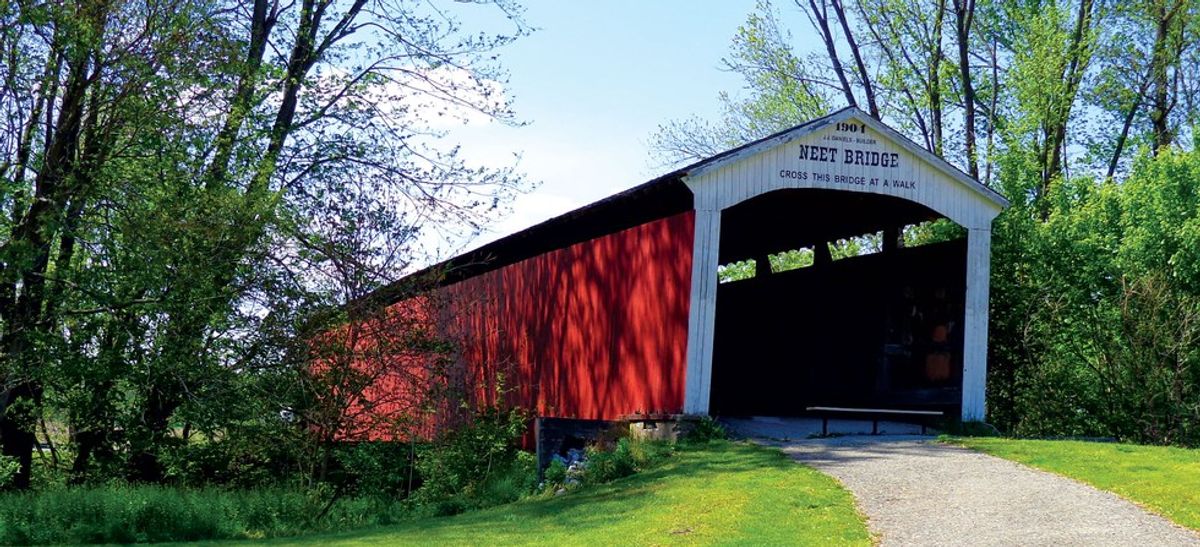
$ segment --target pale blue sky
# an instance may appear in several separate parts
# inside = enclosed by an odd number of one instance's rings
[[[660,173],[650,163],[646,145],[649,135],[663,122],[695,114],[711,118],[718,113],[717,95],[721,90],[734,91],[742,84],[737,76],[720,70],[719,65],[738,27],[754,7],[754,0],[629,0],[594,2],[575,0],[525,0],[527,22],[540,30],[501,50],[501,62],[511,75],[505,93],[514,98],[516,114],[530,125],[514,128],[495,125],[459,127],[451,132],[471,162],[496,165],[510,163],[514,153],[522,153],[521,170],[542,186],[516,200],[513,214],[468,247],[480,245],[647,180]]]

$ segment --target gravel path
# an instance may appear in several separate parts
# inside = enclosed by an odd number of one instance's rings
[[[1199,536],[1110,493],[1065,478],[963,448],[929,442],[927,437],[859,437],[775,443],[796,459],[833,476],[853,492],[872,529],[886,545],[1136,545],[1140,547],[1166,545],[1200,545]]]

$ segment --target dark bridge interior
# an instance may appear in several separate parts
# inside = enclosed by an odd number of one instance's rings
[[[937,213],[915,202],[875,194],[822,190],[781,190],[751,199],[724,211],[721,222],[720,263],[724,265],[754,259],[756,274],[751,278],[721,283],[718,288],[710,411],[719,416],[801,415],[807,406],[838,406],[942,409],[955,416],[961,403],[961,389],[966,242],[961,238],[906,248],[901,241],[902,228],[941,218]],[[833,260],[828,243],[873,233],[873,253]],[[813,258],[811,265],[787,271],[772,271],[768,255],[804,248]]]

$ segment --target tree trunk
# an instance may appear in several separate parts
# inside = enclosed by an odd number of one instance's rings
[[[931,132],[922,110],[922,105],[904,79],[900,79],[898,84],[900,93],[904,96],[911,111],[916,128],[920,133],[925,146],[928,150],[933,150],[933,142]],[[889,64],[897,67],[901,66],[900,60],[893,49],[883,38],[879,30],[867,14],[867,10],[862,1],[858,0],[856,4],[860,17],[874,41],[883,53]]]
[[[56,81],[59,76],[60,67],[59,56],[55,51],[58,46],[58,31],[56,30],[52,39],[51,48],[42,80],[43,89],[38,94],[31,110],[20,140],[13,163],[10,167],[14,169],[12,178],[14,191],[11,216],[14,225],[19,223],[27,205],[26,201],[25,176],[28,169],[34,138],[41,120],[42,113],[48,103],[53,105],[55,89],[49,85],[52,80]],[[0,176],[4,175],[8,168],[0,171]]]
[[[975,6],[974,0],[955,0],[956,26],[960,71],[962,86],[964,110],[964,126],[966,157],[968,172],[972,178],[978,179],[979,171],[976,151],[975,94],[970,67],[969,50],[970,29],[972,24]]]
[[[353,21],[366,5],[366,0],[356,0],[322,39],[318,40],[324,14],[329,4],[318,0],[303,0],[294,42],[283,79],[283,90],[265,153],[258,163],[243,197],[248,208],[248,223],[216,257],[208,256],[197,259],[215,262],[217,266],[212,278],[206,280],[215,294],[221,293],[234,281],[238,262],[261,235],[273,207],[270,185],[286,141],[292,130],[302,88],[308,73],[328,48],[347,35]],[[183,401],[181,387],[176,379],[151,377],[141,422],[146,428],[131,451],[128,475],[135,481],[160,482],[164,476],[159,451],[168,437],[169,420]],[[203,351],[200,343],[209,327],[205,314],[190,308],[181,308],[170,316],[166,341],[175,362],[198,360]],[[258,37],[265,41],[273,25],[273,15],[262,21],[261,5],[256,1],[251,28],[251,49]],[[253,65],[255,56],[261,58],[262,52],[252,50],[248,52],[248,67]],[[229,119],[241,117],[236,101],[231,107]],[[210,168],[210,176],[224,172],[223,167],[214,163]],[[247,96],[253,96],[253,89],[243,89]],[[236,135],[238,127],[233,127],[228,134]],[[228,119],[225,128],[232,127]]]
[[[9,488],[22,490],[30,487],[32,456],[33,447],[36,441],[35,430],[35,413],[32,407],[39,395],[37,385],[30,381],[23,381],[0,394],[0,408],[3,412],[3,416],[0,420],[0,439],[4,456],[16,459],[19,466],[18,472],[13,477]]]
[[[810,19],[819,32],[823,41],[833,69],[838,79],[848,106],[858,107],[853,90],[845,74],[844,68],[837,53],[836,44],[828,23],[828,16],[826,4],[823,0],[819,9],[815,0],[808,0]]]
[[[1072,107],[1091,55],[1090,47],[1086,43],[1086,37],[1091,32],[1093,0],[1081,0],[1069,49],[1067,62],[1063,72],[1064,89],[1062,94],[1048,112],[1043,132],[1044,138],[1041,151],[1042,177],[1039,195],[1045,195],[1051,182],[1063,174],[1063,149],[1066,139],[1066,131]]]
[[[128,478],[133,482],[160,483],[165,479],[165,467],[162,463],[160,451],[164,447],[168,435],[169,421],[182,400],[172,388],[161,389],[157,386],[152,386],[141,415],[141,419],[146,429],[139,436],[130,439],[131,445],[131,453]]]
[[[37,377],[38,355],[31,351],[33,339],[42,326],[45,297],[45,282],[54,241],[62,224],[65,205],[79,188],[66,186],[75,168],[84,121],[85,101],[89,89],[96,80],[90,69],[92,57],[90,50],[78,51],[68,65],[68,80],[51,139],[47,144],[43,165],[35,181],[34,199],[18,224],[13,228],[9,241],[0,251],[9,257],[5,268],[17,268],[8,274],[10,279],[20,279],[21,289],[15,299],[5,299],[0,314],[7,322],[0,345],[14,375],[6,380],[11,388],[0,396],[0,407],[6,411],[0,417],[0,452],[17,459],[21,465],[12,485],[20,490],[29,486],[32,451],[36,436],[36,415],[42,389]],[[108,6],[105,1],[80,7],[79,17],[88,24],[95,36],[102,36],[108,17]]]
[[[856,65],[857,71],[867,100],[870,115],[877,120],[881,118],[879,109],[877,104],[875,91],[869,73],[861,56],[858,44],[849,25],[845,12],[841,4],[841,0],[831,0],[834,9],[844,33]]]
[[[986,165],[985,184],[991,187],[992,183],[993,161],[993,145],[998,115],[996,111],[998,103],[999,87],[999,67],[997,38],[993,35],[990,45],[991,74],[992,76],[991,95],[989,99],[988,118],[988,126],[986,132]]]
[[[1172,28],[1183,2],[1168,2],[1168,0],[1158,0],[1152,7],[1155,24],[1155,39],[1152,47],[1151,62],[1151,77],[1153,92],[1151,96],[1149,116],[1152,124],[1153,144],[1153,153],[1157,155],[1160,149],[1167,147],[1173,142],[1173,133],[1170,126],[1170,116],[1173,106],[1169,68],[1179,62],[1178,58],[1172,59],[1171,42],[1174,37]]]
[[[250,23],[251,32],[249,45],[232,101],[223,126],[216,139],[214,153],[206,175],[206,183],[210,189],[223,186],[226,182],[230,162],[238,135],[252,107],[267,42],[275,23],[276,14],[268,12],[269,0],[255,0]]]
[[[1141,83],[1133,102],[1125,115],[1121,131],[1118,136],[1113,154],[1110,160],[1106,176],[1107,179],[1111,179],[1114,175],[1118,165],[1126,141],[1136,114],[1144,100],[1144,97],[1150,83],[1154,67],[1152,66]]]
[[[933,37],[930,43],[929,60],[926,85],[928,94],[933,142],[933,152],[939,156],[944,156],[944,137],[943,104],[941,93],[940,68],[944,56],[942,48],[942,29],[944,21],[945,7],[945,0],[938,0],[934,21]]]
[[[36,379],[36,356],[30,352],[32,337],[42,316],[45,280],[53,242],[62,210],[62,186],[72,165],[78,143],[79,128],[86,83],[86,64],[73,69],[73,81],[64,98],[55,138],[36,183],[35,198],[21,221],[14,229],[6,250],[19,253],[19,273],[14,272],[21,281],[20,293],[2,313],[7,323],[2,346],[16,376],[8,381],[16,386],[5,392],[0,406],[6,410],[0,418],[0,434],[3,454],[18,459],[22,466],[14,480],[15,488],[27,488],[29,484],[29,467],[34,439],[33,406],[40,397],[41,388]]]

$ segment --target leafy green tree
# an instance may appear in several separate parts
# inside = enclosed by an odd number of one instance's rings
[[[506,0],[484,2],[501,15],[498,29],[466,29],[455,14],[478,6],[442,8],[405,0],[303,0],[295,3],[81,0],[57,3],[0,2],[0,110],[13,114],[0,138],[0,201],[7,213],[0,220],[0,385],[0,444],[22,463],[14,485],[27,487],[35,429],[45,416],[69,422],[73,447],[72,475],[78,481],[122,475],[147,482],[167,479],[168,461],[200,437],[206,442],[272,430],[281,407],[297,400],[276,387],[300,376],[285,339],[305,335],[303,318],[334,309],[390,281],[419,259],[429,237],[473,234],[525,185],[510,168],[470,168],[445,141],[447,122],[480,116],[514,124],[494,52],[528,32],[517,5]]]
[[[996,396],[995,407],[1008,428],[1026,434],[1110,435],[1133,441],[1195,445],[1200,371],[1195,345],[1199,307],[1192,243],[1197,223],[1196,176],[1200,161],[1195,151],[1162,153],[1155,159],[1147,152],[1136,163],[1124,184],[1097,184],[1093,178],[1080,178],[1060,185],[1048,197],[1046,222],[1039,222],[1035,210],[1025,210],[1020,249],[993,277],[1000,297],[992,306],[1016,305],[1025,315],[1003,314],[1001,328],[1023,333],[1024,337],[1010,341],[1006,335],[992,350],[1002,368],[999,382],[989,388]],[[1016,229],[1015,215],[1002,228]]]

